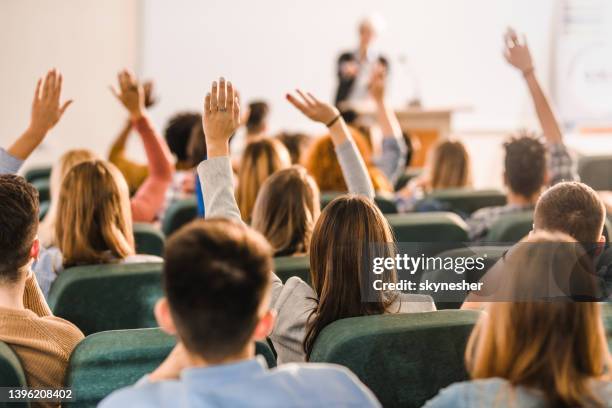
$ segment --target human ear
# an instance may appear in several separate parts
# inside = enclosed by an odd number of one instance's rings
[[[265,340],[266,338],[273,330],[276,318],[276,312],[270,309],[260,318],[254,330],[253,335],[253,340]]]
[[[155,317],[162,330],[168,334],[172,335],[176,335],[176,328],[172,316],[171,316],[169,304],[166,297],[162,297],[162,298],[158,300],[155,306],[154,311]]]

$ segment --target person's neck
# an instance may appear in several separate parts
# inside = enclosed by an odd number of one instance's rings
[[[359,60],[362,61],[366,60],[368,56],[369,47],[366,45],[360,45],[359,48],[358,52],[359,56]]]
[[[25,289],[25,280],[23,279],[15,283],[4,284],[0,284],[0,307],[5,308],[20,310],[24,310],[24,305],[23,300]]]
[[[255,347],[254,343],[251,343],[246,346],[239,352],[230,356],[227,356],[221,359],[206,359],[194,353],[190,355],[190,367],[210,367],[224,365],[233,364],[241,362],[252,359],[255,355]]]
[[[539,191],[535,193],[529,197],[509,191],[506,196],[508,205],[525,206],[531,206],[535,205],[539,196]]]

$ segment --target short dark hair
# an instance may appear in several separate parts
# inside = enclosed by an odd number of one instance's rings
[[[268,104],[264,101],[254,101],[249,104],[249,114],[245,125],[249,133],[256,133],[262,131],[264,125],[266,120],[269,113],[269,108]]]
[[[506,182],[511,191],[524,197],[530,198],[541,189],[545,183],[546,169],[546,149],[542,142],[534,137],[529,135],[521,135],[512,138],[504,144],[505,154],[505,174]]]
[[[15,175],[0,175],[0,283],[16,283],[20,277],[20,269],[30,260],[30,251],[38,229],[39,199],[37,190],[23,178]]]
[[[307,134],[301,133],[282,132],[275,137],[282,142],[285,146],[289,152],[291,159],[292,164],[299,164],[309,143],[311,139]]]
[[[586,184],[578,182],[561,182],[545,191],[537,202],[534,214],[534,222],[535,228],[549,231],[566,233],[583,244],[596,244],[602,234],[606,213],[604,204],[596,192]]]
[[[258,310],[267,292],[273,267],[271,248],[263,236],[245,225],[222,219],[194,221],[182,228],[169,239],[166,246],[163,279],[165,291],[179,336],[189,350],[209,360],[219,360],[238,352],[246,345],[258,321]]]
[[[205,140],[205,136],[202,121],[198,121],[192,128],[191,133],[189,137],[189,142],[187,148],[187,159],[185,163],[192,167],[196,167],[199,163],[207,158],[207,146]]]
[[[171,152],[174,154],[179,161],[184,161],[188,160],[188,154],[187,149],[192,131],[192,129],[196,124],[201,122],[202,119],[200,114],[196,112],[182,112],[171,117],[165,130],[165,139]]]

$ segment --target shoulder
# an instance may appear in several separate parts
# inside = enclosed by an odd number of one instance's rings
[[[493,215],[498,214],[504,211],[505,206],[494,206],[490,207],[485,207],[475,211],[469,219],[473,219],[477,220],[484,219],[491,217]]]
[[[312,389],[312,391],[333,399],[340,404],[341,403],[358,406],[380,406],[379,402],[371,391],[347,368],[336,364],[320,363],[289,363],[272,370],[273,375],[294,377],[298,382]]]
[[[291,277],[283,284],[276,289],[277,293],[276,294],[273,306],[280,313],[284,310],[292,309],[296,311],[310,311],[316,304],[316,293],[308,284],[298,277]]]
[[[112,393],[100,402],[98,406],[103,408],[120,407],[159,407],[175,405],[181,407],[180,398],[181,394],[177,388],[180,383],[176,381],[150,382],[144,378],[134,385],[117,390]]]
[[[134,255],[130,255],[123,259],[121,263],[156,263],[163,262],[162,258],[158,256],[145,254],[136,254]]]
[[[455,407],[459,408],[477,406],[493,406],[495,401],[499,402],[499,393],[510,386],[506,381],[499,378],[493,378],[489,379],[461,382],[453,384],[443,389],[433,398],[424,405],[424,408],[436,408]]]
[[[396,304],[398,308],[397,311],[399,313],[409,313],[424,312],[435,311],[436,307],[432,297],[428,295],[420,294],[411,294],[401,293],[393,304],[392,306],[395,310]]]

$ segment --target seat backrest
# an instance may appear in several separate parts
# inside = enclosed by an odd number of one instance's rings
[[[504,193],[498,190],[492,189],[477,190],[471,189],[446,189],[433,191],[423,200],[436,200],[440,202],[445,203],[454,211],[469,215],[481,208],[495,206],[506,205],[506,197]]]
[[[76,401],[63,405],[77,407],[95,407],[99,401],[115,390],[136,383],[140,378],[154,370],[166,357],[175,345],[175,339],[156,328],[145,329],[109,331],[88,336],[74,350],[70,359],[65,384],[73,389]],[[263,356],[270,367],[274,367],[276,363],[271,350],[265,342],[256,342],[256,353]]]
[[[86,335],[107,330],[142,328],[158,326],[152,313],[155,303],[162,295],[161,277],[162,263],[109,264],[74,267],[63,270],[51,287],[48,302],[55,315],[67,319],[79,327]]]
[[[340,364],[347,367],[361,379],[374,393],[385,407],[421,407],[423,403],[434,396],[442,388],[454,382],[466,380],[467,376],[464,366],[464,352],[467,340],[478,317],[479,312],[449,310],[423,313],[378,315],[343,319],[330,324],[319,335],[312,351],[310,361]]]
[[[182,226],[197,218],[197,202],[195,197],[190,198],[179,200],[171,204],[166,211],[163,221],[162,230],[166,237],[168,237]]]
[[[29,183],[31,183],[39,179],[49,179],[51,174],[52,168],[51,166],[44,166],[40,167],[34,167],[29,169],[25,172],[24,177]]]
[[[386,216],[394,232],[397,242],[468,242],[467,230],[467,226],[463,220],[456,214],[449,212],[432,212],[424,213],[390,214]]]
[[[533,211],[531,210],[502,215],[492,226],[486,236],[483,242],[494,244],[505,243],[515,243],[519,241],[531,231],[533,227]]]
[[[145,223],[136,223],[133,227],[134,236],[136,251],[139,254],[146,254],[159,256],[163,255],[165,237],[163,233],[156,227],[151,224]]]
[[[609,175],[612,174],[612,155],[602,155],[598,156],[583,156],[578,159],[578,171],[581,181],[587,184],[596,190],[612,190],[612,180]]]
[[[0,383],[1,387],[19,388],[27,387],[27,380],[22,366],[18,356],[6,343],[0,341]],[[0,401],[0,408],[13,408],[17,407],[22,408],[26,408],[30,406],[29,402],[25,401],[21,402],[12,402]]]
[[[284,257],[274,257],[275,268],[275,272],[280,279],[284,282],[292,276],[296,276],[307,282],[310,282],[309,267],[309,256],[288,256]]]
[[[50,181],[49,179],[39,178],[32,182],[31,184],[35,187],[39,194],[39,202],[51,201],[50,200]]]

